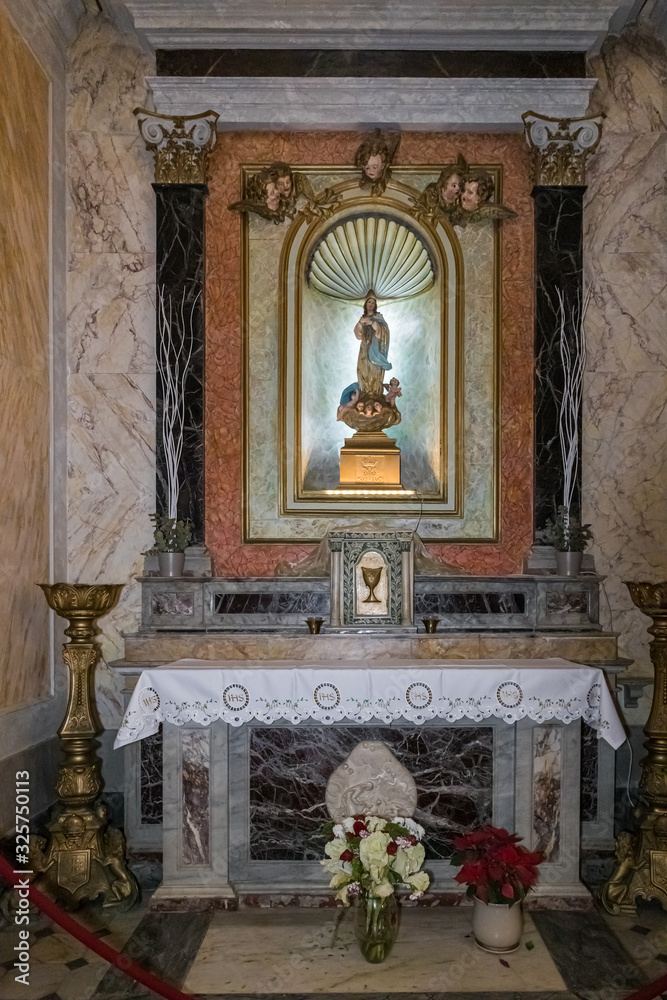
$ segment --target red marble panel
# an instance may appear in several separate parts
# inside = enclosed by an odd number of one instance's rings
[[[206,316],[207,320],[205,437],[206,459],[206,539],[217,575],[234,576],[270,575],[279,562],[297,560],[314,549],[312,544],[243,543],[242,415],[243,411],[240,246],[240,218],[226,207],[241,196],[239,164],[283,160],[293,165],[323,163],[350,165],[361,137],[356,133],[222,133],[212,154],[207,213],[207,238]],[[503,165],[503,201],[520,215],[502,226],[500,385],[501,389],[500,440],[500,537],[497,543],[429,543],[431,554],[474,574],[494,575],[521,572],[523,560],[532,542],[533,298],[533,231],[529,151],[522,135],[405,133],[395,163],[438,166],[453,160],[460,151],[469,162]]]

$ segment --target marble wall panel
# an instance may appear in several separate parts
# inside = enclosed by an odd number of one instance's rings
[[[533,796],[532,841],[531,849],[543,852],[547,861],[554,863],[560,860],[561,816],[561,775],[562,763],[561,742],[562,728],[557,726],[546,726],[533,728],[533,777],[532,786]]]
[[[211,758],[210,729],[199,730],[188,730],[181,733],[182,791],[183,800],[181,837],[182,841],[181,857],[183,865],[195,865],[208,864],[210,860],[210,764]]]
[[[140,741],[140,820],[143,825],[158,825],[162,824],[163,804],[163,746],[162,727],[158,732]]]
[[[417,785],[418,800],[414,816],[426,829],[425,845],[429,858],[450,857],[452,836],[479,823],[491,822],[492,816],[493,756],[493,729],[488,727],[423,727],[419,728],[351,727],[252,727],[250,743],[250,855],[253,860],[319,860],[322,855],[321,825],[329,818],[325,803],[326,784],[331,774],[346,758],[360,740],[377,740],[387,743],[398,760],[410,771]]]
[[[281,561],[294,561],[312,550],[311,544],[244,544],[242,509],[242,393],[241,380],[242,336],[240,317],[240,219],[226,207],[239,197],[239,164],[283,159],[293,163],[351,163],[360,138],[356,133],[306,133],[226,133],[220,136],[212,155],[207,214],[207,368],[206,383],[207,543],[214,559],[214,571],[221,575],[266,575]],[[501,417],[501,522],[499,543],[469,545],[448,543],[428,545],[431,552],[474,573],[519,572],[532,538],[532,211],[529,153],[520,136],[417,134],[404,134],[398,159],[404,164],[449,162],[460,151],[471,162],[503,163],[504,173],[503,201],[519,212],[519,219],[502,227],[502,259],[503,263],[500,374],[503,390]],[[251,488],[265,491],[267,482],[256,482]]]
[[[632,606],[624,579],[664,580],[667,576],[667,486],[665,401],[667,397],[667,376],[664,347],[664,316],[667,311],[667,291],[663,277],[667,268],[667,230],[665,226],[667,140],[664,104],[665,47],[657,38],[648,12],[616,38],[609,38],[589,68],[599,81],[592,97],[591,112],[605,112],[602,142],[588,168],[584,218],[585,279],[593,292],[586,317],[588,355],[584,394],[583,433],[583,517],[591,523],[595,536],[593,551],[598,571],[606,575],[601,610],[602,623],[620,632],[619,652],[636,660],[630,671],[645,675],[651,672],[646,618]]]
[[[49,612],[34,583],[50,581],[50,444],[51,440],[49,246],[50,204],[49,81],[30,49],[4,11],[0,9],[0,32],[3,42],[0,64],[0,102],[3,118],[3,167],[0,173],[0,203],[2,207],[2,279],[0,283],[0,316],[2,320],[2,341],[0,345],[0,470],[4,487],[0,495],[0,516],[8,541],[0,572],[0,627],[3,639],[0,655],[0,709],[15,709],[47,697],[51,693]]]
[[[150,59],[140,50],[137,40],[118,31],[107,17],[90,13],[83,18],[79,35],[69,50],[67,146],[68,186],[68,445],[68,571],[70,581],[126,583],[118,607],[101,621],[104,660],[123,655],[122,631],[135,631],[140,617],[140,588],[132,578],[141,568],[143,551],[151,542],[150,512],[155,509],[155,432],[154,317],[155,219],[152,158],[139,136],[132,111],[137,105],[150,106],[144,75],[152,71]],[[96,671],[96,688],[102,723],[111,728],[123,717],[119,684],[103,662]]]

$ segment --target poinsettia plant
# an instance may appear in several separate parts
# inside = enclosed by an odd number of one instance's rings
[[[331,824],[324,828],[333,838],[325,845],[326,858],[320,862],[331,875],[330,887],[337,889],[336,896],[346,906],[357,896],[385,897],[394,893],[396,886],[403,886],[411,890],[410,898],[415,899],[423,895],[429,884],[429,876],[420,869],[425,857],[424,846],[420,843],[425,830],[411,818],[395,816],[392,820],[370,815],[358,815],[345,818],[341,823]]]
[[[461,884],[468,884],[466,896],[474,896],[488,903],[506,903],[511,905],[522,900],[537,883],[539,875],[537,867],[545,858],[541,852],[530,852],[518,843],[522,838],[501,828],[486,826],[452,840],[455,851],[451,858],[451,864],[461,868],[454,879]]]

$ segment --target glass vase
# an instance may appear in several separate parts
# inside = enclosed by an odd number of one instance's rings
[[[359,896],[355,901],[354,918],[355,935],[362,954],[368,963],[382,963],[390,953],[398,933],[398,903],[393,892],[390,896],[382,897]]]

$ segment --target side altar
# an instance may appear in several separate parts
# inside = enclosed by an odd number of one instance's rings
[[[417,783],[417,818],[429,831],[435,894],[456,892],[447,861],[452,836],[481,822],[515,828],[550,857],[543,878],[545,897],[586,898],[578,873],[580,846],[609,846],[613,837],[614,748],[622,738],[598,739],[600,695],[615,718],[609,687],[626,662],[618,660],[615,635],[602,631],[598,619],[598,577],[559,578],[551,574],[481,577],[436,574],[414,532],[361,528],[330,532],[313,557],[282,577],[220,579],[207,576],[159,578],[149,556],[142,579],[143,621],[139,632],[125,637],[125,659],[111,666],[124,677],[127,717],[118,740],[126,755],[126,829],[131,849],[164,850],[165,880],[153,905],[236,905],[236,898],[281,894],[296,898],[321,891],[319,827],[326,819],[326,781],[360,741],[384,742]],[[295,719],[288,712],[271,719],[247,708],[257,685],[289,675],[289,704],[304,704],[314,696],[321,711]],[[400,703],[406,711],[368,710],[364,716],[341,710],[345,697],[366,704]],[[489,698],[494,710],[436,711],[443,699],[471,706]],[[156,723],[147,730],[127,721],[138,708]],[[187,672],[179,692],[167,683],[181,665]],[[571,687],[588,684],[574,711]],[[305,624],[307,619],[321,619],[322,632],[312,635]],[[438,632],[425,632],[422,619],[437,619]],[[206,573],[201,556],[190,565]],[[187,702],[201,707],[178,715]],[[213,706],[237,713],[230,720]],[[348,678],[346,695],[337,678]],[[265,692],[268,703],[282,700]]]

